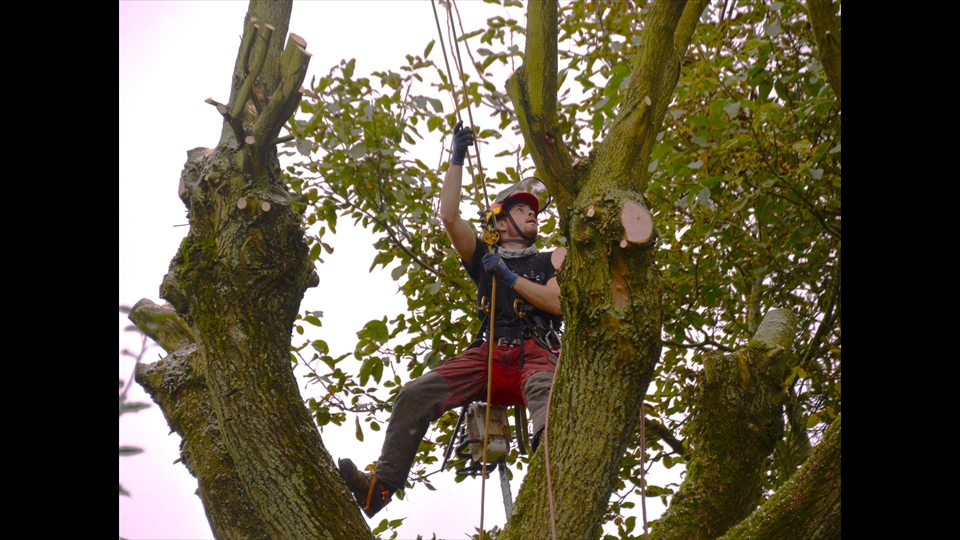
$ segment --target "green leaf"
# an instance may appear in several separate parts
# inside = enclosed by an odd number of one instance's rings
[[[781,29],[779,20],[775,20],[769,23],[763,25],[764,32],[769,38],[773,38],[780,34]]]
[[[362,442],[364,439],[363,431],[360,423],[359,416],[355,416],[355,435],[357,439]]]
[[[363,157],[367,154],[367,148],[362,141],[355,145],[349,150],[349,154],[353,159],[358,160]]]
[[[367,338],[384,344],[389,338],[389,334],[385,320],[372,320],[365,324],[364,329],[357,333],[360,338]]]
[[[129,456],[138,454],[143,452],[142,448],[130,446],[119,446],[119,456]]]
[[[671,495],[675,492],[670,489],[661,487],[654,485],[647,485],[646,490],[646,494],[648,497],[666,495]]]
[[[739,102],[730,102],[723,106],[724,112],[731,118],[736,118],[739,112],[740,106]]]
[[[313,148],[312,141],[305,139],[298,139],[296,145],[298,151],[301,155],[308,156],[311,154]]]
[[[371,373],[375,382],[380,383],[382,378],[384,363],[381,358],[375,358],[372,366]]]
[[[443,113],[443,107],[442,103],[439,99],[433,98],[426,98],[433,108],[435,112],[439,113]]]
[[[821,418],[818,414],[814,413],[809,416],[807,420],[806,425],[807,429],[812,429],[821,422]]]
[[[711,192],[708,187],[703,187],[698,194],[697,200],[701,207],[709,209],[711,208],[710,198]]]

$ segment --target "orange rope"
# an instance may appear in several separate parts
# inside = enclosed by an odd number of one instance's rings
[[[491,290],[490,323],[488,341],[487,384],[486,408],[482,457],[481,488],[480,539],[484,539],[485,484],[487,473],[487,453],[488,449],[492,391],[492,370],[495,321],[496,289],[497,281],[495,276],[491,276]],[[456,52],[454,58],[463,88],[466,108],[471,128],[475,127],[468,98],[459,47],[456,37],[456,29],[453,24],[449,3],[447,9],[448,26],[453,34],[453,41],[456,46]],[[483,170],[480,154],[478,133],[475,134],[478,175],[473,173],[473,167],[469,152],[467,154],[468,166],[474,181],[475,191],[479,197],[481,190],[477,188],[478,183],[482,190],[485,204],[480,207],[489,209],[489,200],[483,175]],[[451,86],[457,118],[461,120],[459,102],[449,63],[436,9],[435,0],[431,0],[434,15],[448,76]],[[493,253],[493,244],[488,244],[488,250]],[[497,221],[493,216],[493,227]]]

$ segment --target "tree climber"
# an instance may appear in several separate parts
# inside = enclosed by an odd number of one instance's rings
[[[492,253],[459,213],[464,158],[468,147],[474,145],[474,132],[459,122],[454,129],[454,147],[441,192],[440,211],[442,222],[463,265],[478,287],[478,315],[485,320],[483,300],[490,297],[491,285],[489,275],[496,275],[497,282],[491,403],[503,406],[525,406],[530,409],[534,435],[532,443],[534,451],[539,446],[545,424],[546,409],[559,349],[555,338],[562,322],[556,271],[563,262],[566,249],[540,253],[534,243],[538,233],[538,214],[550,200],[540,179],[527,178],[499,194],[489,213],[499,216],[495,221],[500,237],[496,251]],[[476,340],[462,355],[447,359],[438,367],[407,383],[397,397],[375,471],[360,472],[350,459],[339,459],[339,470],[366,515],[370,518],[389,503],[394,492],[405,484],[420,443],[432,422],[449,410],[486,398],[489,321],[484,320]],[[514,306],[527,304],[522,317]]]

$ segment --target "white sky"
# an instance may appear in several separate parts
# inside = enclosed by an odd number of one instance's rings
[[[119,6],[119,305],[130,305],[145,297],[159,303],[158,291],[163,276],[186,231],[185,209],[175,193],[187,149],[217,145],[222,117],[203,99],[210,97],[225,103],[247,3],[243,1],[189,2],[120,1]],[[213,538],[196,494],[196,481],[179,462],[179,436],[171,434],[156,405],[120,419],[119,444],[144,447],[145,453],[119,459],[120,482],[134,496],[119,498],[119,533],[127,539],[168,539]],[[427,43],[437,35],[429,0],[295,2],[289,30],[305,38],[313,55],[308,76],[325,73],[343,58],[357,58],[356,73],[361,76],[380,69],[398,69],[407,53],[421,54]],[[351,231],[343,221],[336,236],[324,238],[336,249],[318,269],[321,286],[308,291],[301,308],[325,312],[320,337],[328,342],[334,355],[353,350],[356,332],[368,320],[402,312],[405,304],[387,270],[367,273],[374,254],[371,237],[362,231]],[[454,483],[452,473],[446,473],[434,492],[419,487],[409,492],[405,501],[395,501],[369,522],[374,526],[382,519],[408,518],[399,531],[399,538],[431,537],[464,538],[479,525],[479,482]],[[370,462],[378,457],[383,432],[365,430],[366,440],[361,444],[354,438],[352,420],[341,430],[325,428],[322,440],[333,457],[352,457],[357,464]],[[488,482],[485,528],[505,523],[496,474]],[[468,31],[499,11],[484,4],[462,0],[458,4]],[[130,377],[134,361],[121,356],[119,374],[124,381]],[[139,340],[121,332],[120,347],[138,350]],[[151,402],[142,390],[134,384],[130,400]],[[658,500],[647,501],[651,519],[660,513]],[[443,59],[438,45],[430,56],[438,65]],[[153,349],[146,361],[156,361],[162,351]],[[520,485],[519,474],[511,484],[515,497]],[[433,163],[441,142],[430,149]],[[438,96],[449,111],[449,96]],[[340,299],[334,291],[351,291]],[[308,387],[303,394],[308,397],[316,388]],[[129,323],[120,315],[120,329]],[[475,116],[481,124],[486,115]]]

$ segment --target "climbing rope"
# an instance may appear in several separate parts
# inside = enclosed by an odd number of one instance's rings
[[[481,491],[480,536],[482,540],[484,535],[485,485],[487,473],[487,456],[491,408],[493,351],[495,323],[496,295],[497,280],[495,276],[491,276],[491,315],[488,335],[487,384],[486,408],[481,471]],[[471,129],[474,123],[468,97],[455,25],[453,24],[450,8],[451,1],[446,5],[447,13],[448,27],[452,32],[456,53],[454,56],[464,93],[465,106]],[[470,153],[467,152],[468,165],[474,182],[475,191],[478,197],[482,189],[485,204],[478,203],[481,209],[490,208],[481,159],[478,134],[474,134],[479,175],[474,174]],[[460,106],[453,77],[451,71],[434,0],[430,0],[434,15],[452,93],[458,121],[461,121]],[[491,218],[487,225],[488,229],[483,238],[488,247],[488,251],[492,253],[497,239],[495,217],[491,212]]]
[[[546,470],[548,500],[551,520],[551,530],[552,540],[557,540],[555,506],[552,485],[552,481],[549,454],[549,423],[553,392],[555,384],[551,384],[551,388],[548,397],[547,409],[545,418],[544,433],[545,466]],[[561,357],[558,356],[555,374],[559,371]]]
[[[469,152],[466,153],[468,168],[473,179],[475,192],[478,198],[478,206],[482,209],[489,208],[489,197],[487,193],[480,153],[478,134],[475,134],[475,147],[479,174],[474,174],[472,160]],[[445,64],[448,80],[451,86],[451,92],[454,102],[456,116],[458,121],[462,120],[460,112],[461,108],[457,94],[455,80],[452,74],[444,40],[434,0],[430,0],[434,16]],[[459,45],[456,38],[456,30],[452,24],[449,3],[447,6],[448,26],[453,32],[453,41],[456,47],[455,62],[457,66],[464,92],[465,106],[471,127],[474,126],[471,109],[468,104],[465,80],[460,59]],[[484,198],[481,202],[478,196],[482,191]]]

